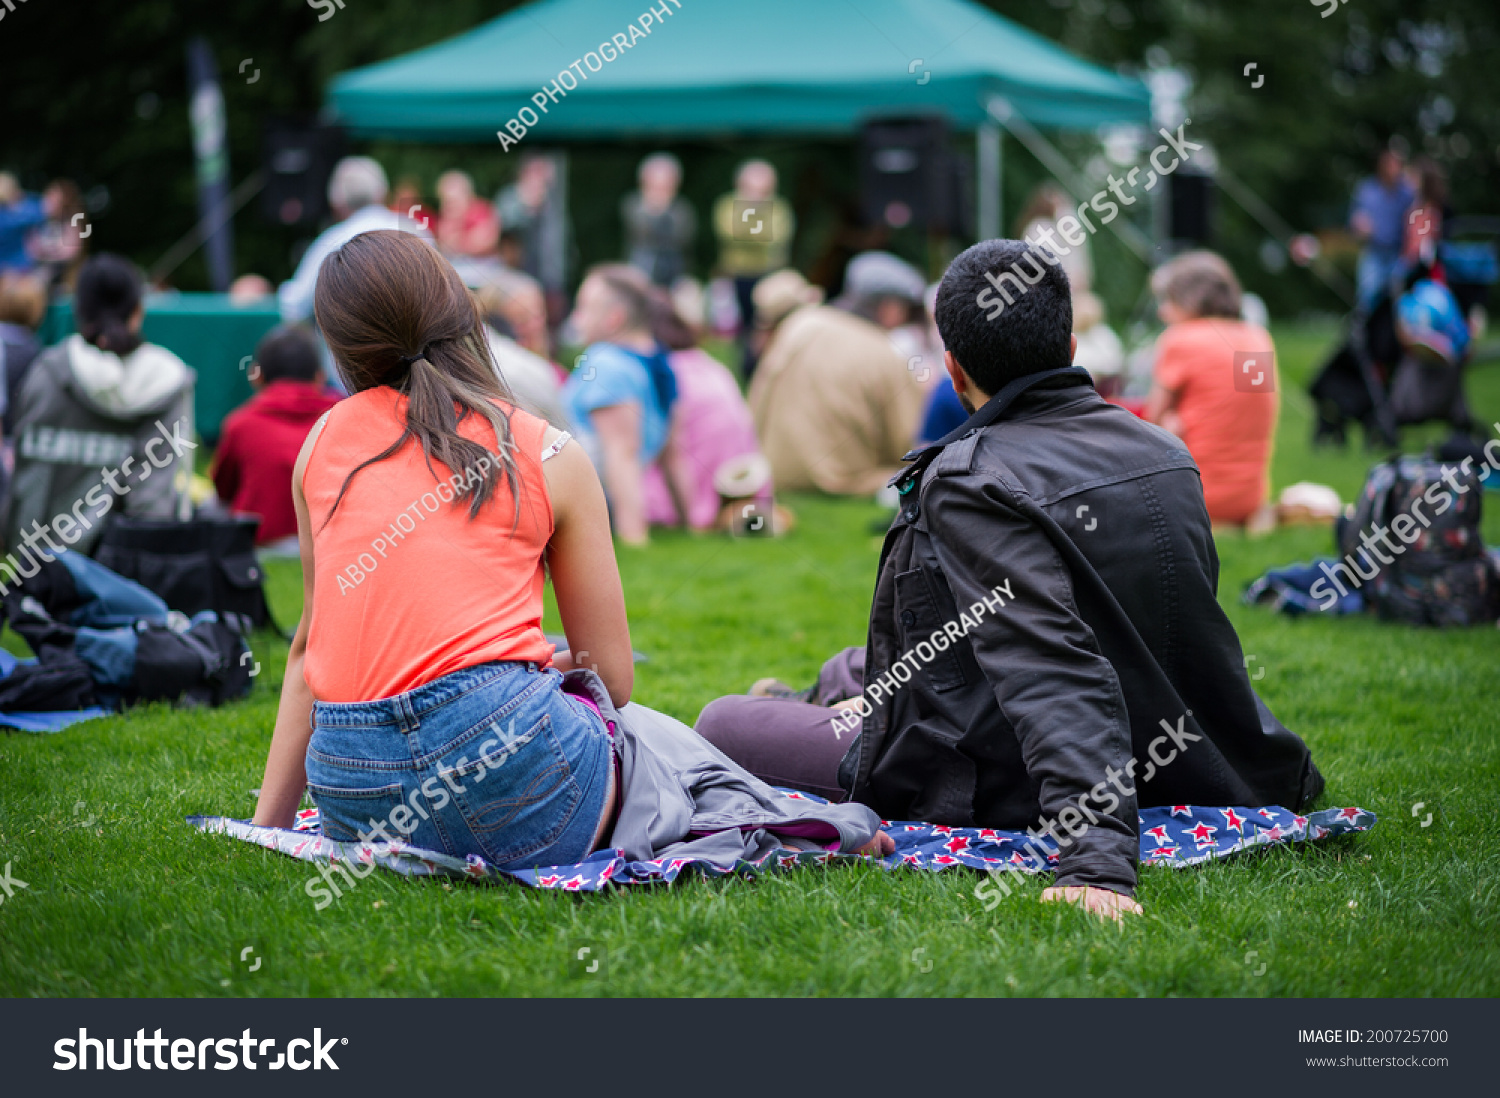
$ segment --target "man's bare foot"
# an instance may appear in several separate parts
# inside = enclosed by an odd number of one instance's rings
[[[1142,914],[1143,910],[1140,904],[1131,898],[1110,890],[1087,886],[1069,886],[1065,887],[1050,887],[1044,890],[1040,898],[1042,902],[1062,901],[1077,905],[1094,914],[1121,922],[1123,913]]]
[[[883,858],[894,853],[895,845],[893,838],[883,831],[879,831],[871,841],[857,849],[855,853],[864,856],[869,856]]]

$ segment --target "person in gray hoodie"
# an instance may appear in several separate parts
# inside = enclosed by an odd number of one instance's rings
[[[144,313],[142,280],[133,265],[118,256],[101,255],[90,260],[79,273],[73,306],[78,332],[38,356],[21,391],[16,416],[16,464],[5,516],[7,555],[0,565],[23,577],[33,575],[42,561],[69,549],[91,553],[112,510],[134,518],[186,519],[192,516],[188,488],[192,470],[194,373],[174,353],[140,338]]]

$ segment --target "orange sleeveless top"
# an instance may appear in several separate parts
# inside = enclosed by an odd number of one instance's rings
[[[315,580],[304,676],[315,699],[327,702],[368,702],[402,693],[460,669],[494,660],[548,662],[554,649],[543,634],[543,554],[553,531],[553,515],[540,462],[547,422],[521,410],[498,404],[509,415],[520,491],[519,519],[513,529],[514,499],[499,469],[449,470],[434,458],[430,471],[418,443],[409,440],[395,455],[365,467],[355,476],[331,520],[327,518],[347,476],[360,463],[387,448],[404,430],[406,397],[383,385],[355,394],[333,408],[309,458],[302,481],[313,531]],[[495,479],[496,490],[475,519],[469,520],[467,501],[454,504],[455,487],[482,476]],[[493,451],[498,442],[489,421],[472,413],[460,423],[459,433]]]

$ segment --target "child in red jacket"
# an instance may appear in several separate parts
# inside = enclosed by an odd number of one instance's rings
[[[314,423],[341,398],[327,390],[315,339],[305,327],[284,324],[267,333],[258,344],[255,359],[249,367],[249,379],[256,395],[225,418],[211,473],[218,496],[233,513],[257,515],[262,519],[256,544],[278,551],[296,552],[297,525],[291,489],[292,471],[301,448]]]

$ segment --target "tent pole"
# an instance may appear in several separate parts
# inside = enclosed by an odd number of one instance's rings
[[[977,218],[978,234],[980,241],[1001,237],[1001,185],[1002,179],[1001,128],[993,122],[987,121],[980,124],[976,133],[977,151]]]

